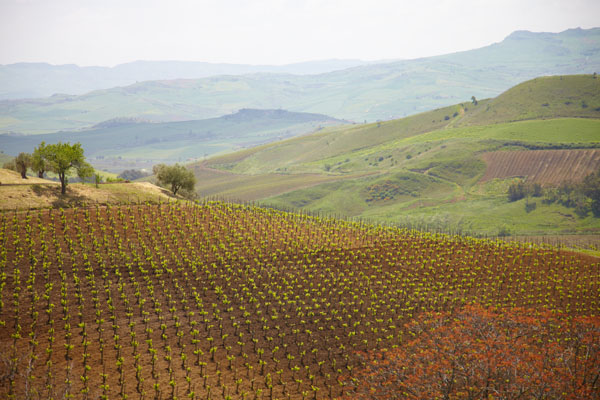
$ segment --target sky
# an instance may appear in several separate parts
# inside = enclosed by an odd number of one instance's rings
[[[0,0],[0,64],[23,62],[110,66],[138,60],[171,60],[278,65],[315,60],[336,59],[384,60],[418,58],[477,48],[501,41],[513,31],[558,32],[571,28],[590,28],[600,26],[600,0],[295,0]]]

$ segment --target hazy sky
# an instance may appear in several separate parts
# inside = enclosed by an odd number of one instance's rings
[[[19,62],[48,62],[53,64],[112,65],[137,60],[179,60],[258,64],[283,64],[317,59],[354,58],[366,60],[412,58],[441,54],[480,47],[500,41],[513,31],[522,30],[556,32],[575,27],[589,28],[600,26],[600,0],[299,0],[0,0],[0,64]]]

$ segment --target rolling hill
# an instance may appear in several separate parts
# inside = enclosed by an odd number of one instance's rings
[[[514,155],[521,151],[542,151],[536,160],[541,163],[550,162],[557,163],[556,168],[574,168],[571,155],[577,157],[583,149],[600,149],[600,81],[594,74],[537,78],[518,85],[495,98],[466,102],[401,119],[377,123],[328,128],[313,134],[213,158],[192,166],[203,174],[198,190],[201,195],[258,201],[280,208],[288,208],[396,223],[433,227],[458,229],[481,234],[495,234],[505,225],[513,226],[515,233],[532,234],[567,232],[600,232],[600,220],[591,216],[579,217],[570,209],[554,204],[544,204],[538,199],[537,210],[525,211],[525,200],[512,203],[507,202],[506,191],[514,176],[532,175],[531,169],[516,170],[507,175],[482,182],[491,154]],[[600,168],[600,158],[591,156],[578,159],[578,172],[583,175]],[[298,181],[298,187],[281,187],[277,195],[269,184],[277,178],[288,177],[288,182]],[[254,188],[261,185],[270,190],[247,190],[243,176]],[[544,151],[562,149],[562,165],[552,152]],[[310,177],[315,182],[300,181],[299,176]],[[555,184],[553,178],[543,184]],[[318,182],[326,176],[329,182]]]
[[[86,156],[96,167],[110,171],[120,172],[125,164],[129,168],[146,168],[160,162],[174,163],[192,159],[196,160],[217,153],[231,151],[318,130],[324,127],[345,123],[325,115],[289,112],[284,110],[262,110],[244,109],[235,113],[217,118],[202,120],[161,123],[152,123],[129,119],[116,119],[103,122],[88,130],[73,132],[62,132],[40,135],[0,135],[0,147],[8,154],[16,155],[20,152],[31,152],[42,140],[49,144],[59,142],[80,142],[85,150]]]
[[[501,42],[479,49],[441,56],[362,66],[315,75],[299,75],[264,73],[239,76],[218,76],[194,80],[186,79],[142,82],[127,86],[95,91],[80,96],[60,95],[39,99],[0,101],[0,132],[45,133],[60,130],[75,130],[117,117],[138,118],[158,122],[212,118],[227,114],[242,108],[257,108],[264,109],[281,108],[298,112],[319,113],[357,122],[394,119],[458,103],[473,96],[480,98],[496,96],[514,85],[537,76],[590,73],[600,70],[600,28],[586,30],[573,29],[558,33],[515,32]]]
[[[0,100],[47,97],[59,93],[73,95],[83,94],[94,90],[107,89],[118,86],[125,86],[144,81],[178,79],[197,79],[220,75],[242,75],[256,73],[296,74],[300,75],[325,73],[348,68],[376,63],[358,60],[345,60],[333,59],[290,64],[278,66],[272,65],[251,65],[177,61],[137,61],[109,67],[90,66],[82,67],[73,64],[63,65],[53,65],[45,63],[18,63],[0,66]]]

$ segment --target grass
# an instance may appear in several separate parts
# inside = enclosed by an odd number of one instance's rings
[[[482,140],[513,141],[536,143],[566,144],[577,143],[597,143],[599,139],[598,132],[600,132],[600,120],[592,119],[563,118],[562,119],[522,121],[509,123],[440,130],[434,131],[415,137],[403,139],[401,144],[407,145],[412,143],[435,142],[456,139],[478,141]]]
[[[234,174],[225,190],[211,192],[216,196],[225,192],[228,198],[236,198],[237,182],[249,182],[256,187],[253,198],[272,206],[285,209],[293,208],[316,213],[368,219],[373,221],[487,235],[497,235],[502,229],[528,235],[600,232],[600,219],[589,217],[581,218],[563,206],[542,204],[538,199],[535,210],[526,213],[524,202],[508,203],[506,195],[511,179],[478,183],[487,167],[480,155],[490,151],[547,148],[577,148],[600,147],[600,119],[589,118],[588,109],[570,110],[563,100],[576,101],[575,90],[582,90],[581,97],[591,104],[597,82],[592,76],[544,78],[525,83],[498,98],[478,101],[477,105],[464,103],[401,119],[378,123],[329,128],[317,133],[210,159],[204,165]],[[541,97],[553,104],[563,104],[570,113],[568,118],[547,118],[546,106],[540,105],[516,116],[511,108],[505,105],[507,99],[518,98],[525,102],[523,90],[530,94],[527,104],[535,104]],[[291,180],[309,173],[314,184],[301,188],[281,190],[274,182],[272,175],[284,172]],[[503,112],[510,122],[494,123],[486,116],[489,109]],[[317,176],[334,180],[329,182],[318,182]],[[510,120],[534,116],[539,119]],[[539,87],[542,94],[527,89]],[[559,107],[557,113],[569,114]],[[206,186],[200,178],[200,190]],[[591,94],[581,87],[593,89]]]
[[[97,189],[94,184],[85,183],[72,183],[67,186],[67,193],[61,196],[59,183],[49,180],[32,177],[26,180],[21,179],[18,173],[4,169],[0,169],[0,196],[0,210],[27,209],[53,207],[69,207],[95,203],[106,204],[117,204],[147,202],[163,202],[175,200],[168,191],[148,183],[121,183],[101,184]]]
[[[412,204],[418,199],[423,199],[453,193],[454,186],[437,178],[409,172],[400,173],[351,179],[331,183],[327,183],[265,199],[266,204],[281,208],[291,207],[308,210],[312,212],[328,214],[337,214],[347,216],[362,216],[367,214],[370,209],[384,208],[390,204]]]
[[[474,112],[467,115],[460,121],[459,125],[486,125],[511,121],[547,118],[566,118],[573,117],[596,118],[600,117],[600,79],[593,75],[570,75],[572,76],[542,77],[524,82],[508,90],[497,97],[484,107],[480,107]]]
[[[356,177],[361,175],[357,174],[346,177],[321,175],[317,174],[277,174],[247,175],[228,173],[203,169],[198,166],[194,169],[198,182],[197,192],[200,196],[243,201],[253,201],[288,192],[298,190],[303,190],[327,182],[332,182]]]
[[[398,206],[380,209],[365,213],[362,217],[379,221],[384,220],[402,225],[411,225],[426,226],[444,231],[455,230],[479,235],[496,236],[505,228],[512,234],[527,235],[539,235],[577,233],[598,234],[600,230],[600,224],[597,219],[590,216],[583,218],[578,217],[573,210],[559,205],[544,205],[538,200],[536,209],[528,214],[525,209],[525,199],[512,203],[507,202],[505,196],[497,197],[485,197],[479,198],[469,198],[459,202],[450,202],[407,209]]]

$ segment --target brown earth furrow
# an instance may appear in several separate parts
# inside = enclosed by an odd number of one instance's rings
[[[525,177],[528,181],[544,184],[558,184],[565,181],[579,182],[587,175],[600,168],[600,149],[579,149],[577,150],[542,150],[520,151],[502,151],[486,153],[481,156],[488,166],[481,180],[483,183],[492,179],[503,179],[513,177]]]

